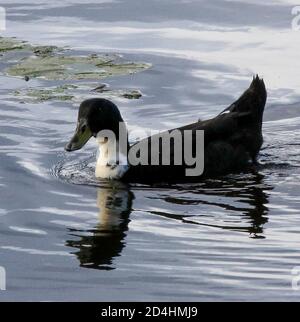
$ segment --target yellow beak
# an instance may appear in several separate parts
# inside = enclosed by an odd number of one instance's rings
[[[87,125],[83,124],[83,122],[79,122],[76,129],[75,133],[67,145],[65,146],[65,150],[69,152],[77,150],[82,148],[92,136],[92,135],[91,131]]]

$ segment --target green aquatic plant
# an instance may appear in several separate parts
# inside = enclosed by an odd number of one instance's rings
[[[14,92],[13,94],[24,101],[38,102],[50,100],[76,100],[80,97],[86,97],[94,95],[111,98],[116,96],[131,99],[137,99],[142,96],[141,92],[137,90],[130,90],[110,89],[105,86],[99,87],[93,90],[95,84],[94,82],[108,77],[126,75],[136,73],[147,69],[152,65],[141,62],[129,62],[125,60],[120,56],[115,54],[97,54],[83,55],[76,52],[59,47],[53,46],[33,46],[27,42],[11,38],[0,37],[0,52],[11,52],[10,59],[5,60],[6,55],[2,57],[2,61],[5,67],[3,71],[6,75],[16,77],[21,77],[27,82],[34,78],[43,80],[43,88],[24,87]],[[65,81],[72,82],[76,82],[76,85],[72,84],[60,84]],[[44,83],[51,80],[51,87]],[[58,81],[57,85],[53,86],[52,81]]]
[[[72,84],[63,84],[65,85],[56,86],[45,88],[33,88],[29,87],[17,90],[13,93],[17,98],[23,102],[32,103],[37,103],[45,101],[67,101],[80,102],[85,99],[93,97],[101,97],[110,99],[120,97],[118,98],[136,99],[140,98],[142,95],[140,91],[136,90],[131,90],[111,89],[106,86],[101,92],[101,96],[98,91],[87,91],[91,84],[76,85]]]
[[[44,57],[52,55],[56,52],[55,51],[59,50],[59,48],[55,46],[35,46],[34,48],[33,46],[33,51],[36,56],[40,56]]]
[[[54,54],[52,50],[48,56],[48,54],[36,55],[23,59],[18,63],[6,69],[6,73],[11,76],[27,76],[31,78],[41,77],[47,80],[63,80],[102,79],[110,76],[114,76],[130,74],[149,68],[149,64],[130,62],[124,62],[120,60],[118,56],[70,56],[59,54]]]
[[[59,87],[58,87],[51,89],[52,88],[46,89],[40,89],[30,88],[24,91],[25,90],[17,90],[13,93],[17,96],[24,102],[30,102],[34,103],[51,100],[68,101],[73,99],[72,95],[65,94],[64,89]]]
[[[28,43],[24,41],[18,40],[16,38],[8,37],[0,37],[0,53],[3,52],[11,51],[16,50],[22,50],[31,48],[31,47]]]
[[[142,93],[138,90],[132,90],[132,91],[124,93],[122,96],[125,98],[132,99],[137,99],[141,97],[142,95]]]

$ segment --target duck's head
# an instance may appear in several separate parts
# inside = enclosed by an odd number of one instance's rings
[[[123,120],[117,106],[110,101],[105,99],[97,98],[89,99],[82,102],[79,108],[77,124],[76,128],[75,133],[69,142],[65,147],[65,151],[74,151],[82,148],[92,136],[96,137],[99,132],[103,130],[109,130],[113,131],[117,139],[119,135],[119,123],[124,121]]]

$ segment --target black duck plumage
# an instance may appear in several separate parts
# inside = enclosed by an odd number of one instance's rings
[[[204,157],[204,172],[202,177],[213,176],[239,171],[248,166],[250,161],[256,164],[256,159],[263,142],[262,129],[262,124],[263,114],[267,96],[265,85],[263,80],[256,76],[253,80],[250,86],[242,95],[242,96],[217,116],[211,119],[194,123],[178,128],[182,132],[185,130],[192,130],[194,134],[198,130],[204,130],[204,142],[205,146]],[[172,165],[172,159],[174,146],[171,145],[171,166],[155,165],[139,165],[131,167],[123,177],[123,181],[134,182],[149,182],[165,181],[169,182],[188,181],[198,181],[200,177],[187,177],[185,172],[186,166],[182,166]],[[150,149],[151,137],[145,139]],[[172,131],[168,129],[165,133]],[[151,153],[149,159],[151,158]]]
[[[196,147],[196,133],[198,129],[204,131],[204,173],[200,176],[194,177],[186,176],[186,169],[192,167],[184,163],[178,166],[174,161],[174,141],[171,140],[170,151],[170,165],[161,165],[163,150],[161,142],[159,149],[155,154],[159,160],[158,165],[151,165],[151,142],[154,137],[149,137],[137,143],[146,145],[149,152],[147,165],[130,165],[128,170],[122,178],[123,181],[144,183],[151,182],[166,182],[199,181],[201,177],[216,176],[245,169],[251,162],[256,164],[256,159],[263,142],[262,129],[263,114],[267,96],[265,85],[263,80],[256,76],[247,90],[242,94],[240,98],[215,117],[208,120],[196,122],[176,129],[181,133],[186,130],[190,130],[192,134],[191,140],[194,152]],[[81,148],[92,135],[96,137],[99,131],[108,129],[113,131],[119,140],[118,123],[124,121],[116,105],[107,100],[99,98],[86,100],[80,105],[77,126],[74,136],[66,146],[66,151],[74,151]],[[159,134],[160,137],[168,136],[174,129]],[[181,151],[185,150],[183,139]]]

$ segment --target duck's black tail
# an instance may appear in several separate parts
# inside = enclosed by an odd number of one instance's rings
[[[253,80],[249,88],[242,94],[240,98],[223,111],[221,114],[225,112],[237,112],[241,116],[250,116],[256,121],[261,122],[262,120],[265,105],[267,97],[267,93],[263,79],[260,79],[257,75],[253,77]]]

